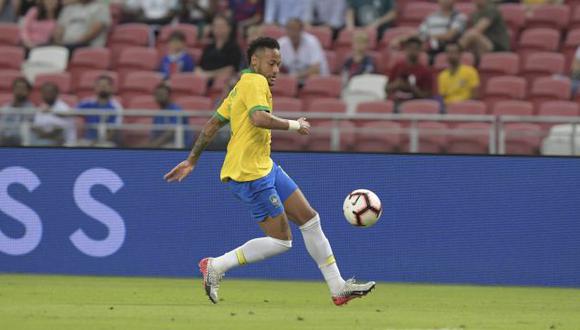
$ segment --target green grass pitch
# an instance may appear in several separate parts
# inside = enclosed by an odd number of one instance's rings
[[[213,306],[204,295],[199,278],[185,279],[4,275],[0,274],[0,329],[56,329],[60,330],[119,329],[233,329],[237,330],[280,329],[384,329],[504,329],[508,330],[557,329],[580,329],[580,289],[422,285],[378,283],[376,289],[367,297],[355,300],[344,307],[335,307],[329,298],[326,286],[323,282],[302,282],[258,281],[225,279],[220,290],[222,302]]]

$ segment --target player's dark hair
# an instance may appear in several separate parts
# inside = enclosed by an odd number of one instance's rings
[[[419,46],[420,47],[421,47],[423,43],[421,39],[419,37],[415,37],[415,36],[407,39],[404,43],[404,47],[406,47],[414,44]]]
[[[277,40],[273,38],[269,37],[260,37],[251,42],[247,50],[247,59],[248,63],[251,63],[251,59],[252,57],[258,50],[266,48],[269,49],[280,49],[280,46]]]

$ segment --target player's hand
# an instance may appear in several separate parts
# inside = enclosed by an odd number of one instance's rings
[[[165,174],[164,179],[168,182],[173,182],[177,181],[180,182],[184,179],[193,171],[194,167],[194,166],[189,160],[185,160],[176,166],[169,172]]]
[[[307,118],[303,117],[297,120],[300,124],[300,128],[298,131],[299,134],[304,135],[309,135],[310,133],[310,123],[305,119]]]

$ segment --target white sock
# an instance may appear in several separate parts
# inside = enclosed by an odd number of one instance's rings
[[[322,230],[319,216],[317,213],[316,216],[300,227],[307,250],[319,267],[329,287],[331,294],[336,295],[344,286],[345,282],[340,273],[329,242]]]
[[[281,240],[269,237],[263,237],[250,240],[243,245],[219,257],[213,259],[212,264],[219,273],[224,273],[233,268],[238,266],[263,260],[287,251],[292,247],[292,241]]]

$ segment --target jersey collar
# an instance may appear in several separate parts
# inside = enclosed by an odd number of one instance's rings
[[[251,73],[255,73],[255,71],[250,68],[247,68],[241,71],[242,74]]]

